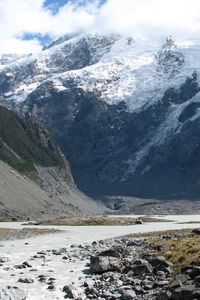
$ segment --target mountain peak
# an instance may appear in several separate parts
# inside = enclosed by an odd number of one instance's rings
[[[180,73],[181,70],[184,65],[185,61],[185,58],[181,51],[178,48],[178,47],[171,35],[170,37],[167,37],[165,42],[162,47],[160,51],[159,50],[156,56],[155,55],[155,60],[158,67],[157,70],[162,72],[168,76],[168,78],[173,78],[176,74]]]
[[[43,47],[42,51],[43,49],[43,51],[51,48],[64,42],[66,42],[74,38],[80,34],[81,33],[75,33],[71,34],[66,34],[60,37],[55,40],[54,40],[49,44]]]
[[[162,47],[162,50],[165,51],[173,51],[177,49],[177,46],[175,41],[172,36],[170,36],[166,38],[165,42]]]

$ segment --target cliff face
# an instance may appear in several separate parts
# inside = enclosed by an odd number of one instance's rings
[[[4,107],[0,107],[0,159],[5,162],[18,171],[36,180],[40,178],[40,173],[36,170],[39,168],[54,168],[54,170],[60,173],[68,186],[73,188],[74,184],[68,162],[64,156],[50,137],[46,129],[39,125],[28,120],[21,119],[17,114],[10,111]]]
[[[5,219],[24,219],[28,218],[38,219],[64,217],[79,214],[97,214],[105,212],[105,207],[96,203],[77,190],[73,180],[69,165],[66,159],[49,135],[47,131],[41,126],[29,120],[23,120],[15,113],[5,108],[0,106],[0,201],[0,218]]]

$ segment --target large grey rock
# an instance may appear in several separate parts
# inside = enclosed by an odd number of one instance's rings
[[[26,300],[27,298],[26,294],[23,290],[16,287],[8,287],[10,286],[4,288],[0,288],[0,300]]]
[[[190,265],[188,265],[184,267],[181,270],[181,272],[188,275],[191,279],[195,279],[196,277],[200,275],[200,266]]]
[[[99,256],[109,256],[119,258],[124,254],[126,253],[127,255],[128,251],[125,247],[124,247],[120,245],[121,246],[114,246],[110,248],[99,253]]]
[[[157,295],[156,300],[170,300],[172,295],[173,294],[169,291],[162,291],[158,294],[160,295]]]
[[[132,271],[134,275],[139,275],[152,273],[153,272],[153,268],[151,264],[145,260],[140,259],[138,260],[137,260],[125,267],[123,270],[124,273],[128,273],[128,272]]]
[[[107,256],[91,256],[90,259],[90,268],[91,272],[98,274],[100,274],[109,271],[121,271],[120,260],[115,257]]]
[[[118,291],[121,295],[123,300],[127,300],[136,299],[136,294],[132,287],[128,286],[122,286],[122,287],[118,289]]]
[[[34,283],[34,280],[31,278],[20,278],[19,277],[18,282],[29,284]]]
[[[197,291],[194,291],[196,292],[192,293],[193,294],[189,296],[188,300],[199,300],[200,298],[200,290]]]
[[[200,228],[195,228],[197,229],[193,229],[192,232],[193,234],[200,235]]]
[[[66,298],[73,299],[75,298],[75,296],[73,291],[71,287],[72,286],[67,285],[63,287],[63,291],[65,294]]]
[[[163,271],[169,274],[173,271],[172,270],[173,264],[171,262],[167,261],[165,257],[163,256],[156,256],[154,257],[149,260],[151,264],[154,268],[156,272],[159,271]]]
[[[8,257],[0,256],[0,263],[5,263],[9,261],[9,258]]]
[[[135,224],[140,225],[144,224],[142,223],[144,222],[140,219],[137,219],[135,223]]]
[[[189,286],[185,286],[175,289],[172,293],[172,299],[177,300],[187,300],[191,299],[192,295],[193,294],[197,292],[198,291],[199,291],[195,286],[187,285]],[[195,299],[194,297],[193,299]],[[197,299],[199,299],[198,297]]]

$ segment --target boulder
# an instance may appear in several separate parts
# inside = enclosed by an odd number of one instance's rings
[[[196,228],[192,230],[192,233],[196,235],[200,235],[200,228]]]
[[[142,223],[144,222],[140,219],[137,219],[135,222],[135,224],[140,225],[144,224]]]
[[[180,287],[176,289],[172,292],[172,299],[177,300],[187,300],[191,299],[192,295],[198,291],[199,291],[196,287],[192,285],[190,285],[186,286]],[[195,299],[199,299],[197,298],[192,298]]]
[[[9,261],[9,258],[7,257],[0,256],[0,263],[5,263]]]
[[[63,292],[65,293],[65,297],[70,299],[74,299],[75,298],[72,288],[68,285],[67,285],[63,287]]]
[[[30,278],[20,278],[19,277],[18,282],[29,284],[34,283],[34,280]]]
[[[169,286],[169,289],[172,290],[176,289],[183,286],[182,282],[179,280],[175,280],[171,282]]]
[[[0,300],[26,300],[27,298],[26,294],[23,290],[16,287],[12,287],[8,286],[9,287],[1,288],[0,289]]]
[[[128,273],[128,272],[132,271],[134,275],[139,275],[152,273],[153,272],[153,268],[151,264],[145,260],[141,259],[137,260],[125,267],[123,270],[124,273]]]
[[[134,290],[133,291],[132,287],[128,286],[123,286],[118,289],[119,294],[121,294],[123,300],[127,300],[136,299],[136,294]]]
[[[109,256],[91,256],[90,259],[90,269],[92,273],[99,274],[110,271],[120,271],[121,269],[120,261],[118,258]]]
[[[194,291],[196,292],[192,293],[193,294],[189,296],[188,300],[199,300],[200,298],[200,290],[197,291]]]
[[[128,251],[124,248],[126,247],[120,246],[115,246],[113,247],[103,251],[97,255],[102,256],[108,256],[120,258],[122,255],[126,253],[127,255]]]
[[[170,300],[172,295],[173,294],[169,291],[162,291],[161,294],[160,292],[158,296],[157,294],[156,300]]]
[[[196,277],[200,275],[200,267],[198,266],[192,265],[188,265],[186,266],[181,269],[181,273],[184,273],[188,275],[191,279],[195,279]]]
[[[170,269],[174,266],[173,265],[171,262],[167,261],[165,257],[163,256],[157,256],[150,258],[150,260],[149,261],[154,268],[156,272],[159,271],[163,271],[169,274],[173,271]]]

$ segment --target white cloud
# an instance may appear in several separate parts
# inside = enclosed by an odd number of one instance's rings
[[[34,53],[38,52],[41,50],[41,46],[38,40],[35,39],[31,40],[23,40],[11,37],[6,39],[1,38],[0,52],[1,54],[6,53],[15,53],[19,54]]]
[[[103,30],[119,32],[132,35],[137,38],[157,38],[161,36],[165,36],[170,34],[178,36],[178,38],[194,38],[199,35],[200,23],[200,0],[108,0],[107,4],[101,8],[95,20],[95,26]]]
[[[91,1],[81,5],[79,4],[84,1],[77,0],[71,1],[60,9],[56,15],[53,15],[50,10],[44,8],[43,5],[44,0],[0,0],[0,53],[5,52],[27,52],[40,50],[41,46],[37,40],[24,41],[19,38],[25,32],[33,33],[48,34],[53,38],[57,37],[63,34],[82,30],[91,31],[99,31],[103,33],[112,32],[131,35],[135,38],[150,39],[159,39],[171,34],[181,40],[191,40],[199,37],[200,25],[200,0],[109,0],[101,7],[98,0]]]

